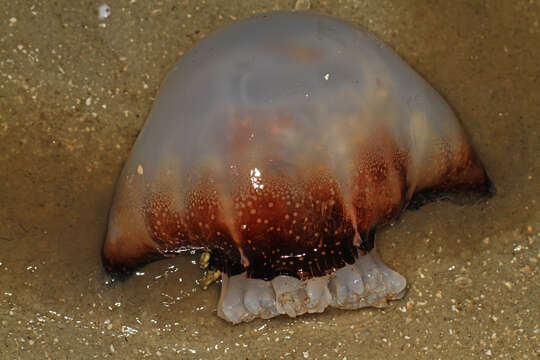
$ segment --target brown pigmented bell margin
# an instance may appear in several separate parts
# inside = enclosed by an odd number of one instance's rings
[[[302,279],[325,275],[354,262],[358,251],[353,244],[353,239],[360,237],[360,250],[369,251],[373,246],[375,226],[396,216],[406,202],[407,187],[405,178],[407,158],[384,133],[380,132],[380,138],[372,149],[365,149],[352,165],[356,170],[351,178],[354,185],[350,188],[353,206],[346,206],[340,187],[329,171],[323,168],[313,169],[304,169],[301,178],[294,178],[275,173],[263,174],[262,180],[263,188],[253,186],[249,179],[235,179],[235,193],[231,195],[232,205],[229,216],[233,220],[233,224],[226,226],[224,208],[214,181],[210,179],[193,184],[183,204],[173,206],[170,198],[161,193],[151,193],[144,209],[146,225],[153,240],[164,253],[181,247],[206,248],[214,251],[211,265],[231,275],[248,270],[248,277],[269,280],[279,275],[286,274]],[[346,208],[352,209],[354,214],[347,214]],[[182,213],[175,208],[184,208]]]
[[[456,157],[455,166],[449,166],[446,171],[441,177],[439,189],[472,190],[489,193],[491,190],[491,183],[484,168],[481,164],[476,154],[470,145],[464,140]]]
[[[281,181],[268,179],[263,190],[255,190],[248,184],[240,187],[242,195],[234,198],[235,224],[240,237],[240,247],[249,264],[247,270],[250,277],[268,280],[282,274],[305,278],[324,275],[349,263],[353,263],[357,254],[352,242],[355,233],[351,221],[346,218],[342,201],[337,195],[337,185],[327,180],[320,182],[320,178],[311,184],[305,184],[307,191],[296,192]],[[212,249],[213,255],[211,265],[232,275],[245,271],[241,263],[241,256],[229,229],[225,226],[217,202],[194,195],[198,200],[191,202],[184,215],[172,210],[171,201],[161,194],[154,193],[145,207],[145,220],[153,240],[164,253],[183,247]]]
[[[210,183],[199,184],[197,189],[191,192],[186,200],[187,210],[183,213],[178,211],[169,197],[163,193],[153,192],[147,199],[143,208],[145,223],[152,240],[156,243],[161,252],[165,254],[177,251],[179,249],[211,249],[215,255],[212,259],[212,266],[228,273],[236,273],[242,268],[240,264],[240,255],[237,247],[227,227],[223,222],[218,202]]]
[[[249,169],[235,169],[229,180],[235,186],[229,200],[225,201],[213,178],[209,175],[188,182],[185,198],[179,204],[174,195],[174,187],[148,193],[142,211],[146,229],[155,247],[139,244],[140,249],[136,248],[137,241],[119,241],[118,244],[130,244],[130,251],[114,248],[106,249],[108,268],[124,270],[132,268],[154,259],[158,255],[172,254],[183,249],[211,249],[213,254],[210,266],[231,275],[247,271],[249,277],[268,280],[283,274],[303,279],[326,275],[354,261],[360,251],[370,251],[373,247],[376,226],[394,219],[409,201],[409,187],[407,173],[410,160],[405,149],[400,149],[386,132],[379,128],[368,145],[363,145],[349,165],[350,178],[348,184],[338,184],[331,171],[322,167],[303,168],[295,177],[280,172],[264,171],[256,187],[249,177]],[[473,189],[485,187],[489,180],[471,148],[464,141],[464,146],[452,153],[444,146],[438,156],[440,173],[434,175],[436,185],[423,191],[447,191],[454,188]],[[348,197],[350,204],[344,202]],[[133,255],[126,259],[128,253]]]
[[[142,242],[137,241],[138,239],[133,240],[129,239],[119,239],[117,243],[126,245],[130,247],[128,250],[121,246],[112,246],[109,242],[105,242],[105,246],[102,255],[102,260],[108,272],[117,276],[120,278],[125,275],[129,275],[133,270],[143,265],[163,257],[159,250],[148,245]]]
[[[407,195],[409,187],[407,176],[409,161],[407,150],[399,147],[384,128],[379,128],[373,131],[373,135],[368,145],[362,145],[354,160],[354,171],[352,171],[352,199],[359,233],[365,241],[372,242],[375,227],[391,220],[399,214],[408,200]],[[369,246],[363,246],[368,250]]]
[[[247,269],[249,277],[269,280],[278,275],[285,274],[297,277],[301,279],[325,275],[334,269],[342,267],[347,263],[353,263],[357,252],[351,243],[355,234],[353,225],[344,212],[344,204],[337,185],[329,175],[321,171],[310,175],[307,181],[292,185],[292,179],[284,179],[280,177],[270,178],[265,182],[265,188],[261,191],[242,187],[238,193],[247,194],[236,198],[235,205],[237,209],[237,223],[241,230],[242,246],[250,264]]]

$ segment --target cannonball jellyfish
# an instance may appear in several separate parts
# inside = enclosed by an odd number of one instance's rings
[[[230,24],[209,35],[187,52],[168,75],[118,180],[103,250],[104,265],[111,271],[127,272],[157,258],[190,249],[211,251],[210,267],[223,272],[217,315],[233,323],[285,314],[294,317],[304,313],[322,312],[328,306],[346,309],[385,305],[386,301],[404,296],[406,279],[383,264],[374,249],[375,228],[394,219],[417,194],[457,190],[488,191],[491,182],[452,110],[440,95],[387,46],[363,30],[335,18],[304,12],[278,12],[260,15]]]

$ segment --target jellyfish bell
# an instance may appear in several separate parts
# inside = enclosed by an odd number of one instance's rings
[[[375,228],[396,218],[417,193],[459,190],[488,191],[490,183],[485,171],[449,105],[393,51],[365,31],[332,17],[302,12],[274,12],[242,20],[226,26],[200,41],[178,62],[165,81],[118,180],[103,251],[104,264],[111,271],[129,271],[149,261],[185,249],[211,250],[210,267],[222,272],[223,280],[217,315],[233,323],[286,314],[293,317],[304,313],[321,312],[329,306],[347,309],[384,305],[387,300],[402,297],[406,287],[406,279],[382,263],[374,248]]]

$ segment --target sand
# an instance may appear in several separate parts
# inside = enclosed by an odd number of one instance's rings
[[[446,98],[459,116],[498,191],[490,200],[464,205],[441,201],[407,213],[378,233],[377,246],[385,263],[407,277],[409,288],[407,295],[387,308],[353,311],[331,310],[294,319],[282,317],[232,326],[216,317],[219,283],[203,292],[196,283],[201,274],[193,254],[153,263],[126,281],[112,284],[101,264],[100,251],[116,179],[166,73],[195,42],[222,25],[254,13],[295,8],[295,1],[120,1],[102,2],[9,0],[1,8],[0,35],[0,359],[178,358],[193,359],[285,358],[330,359],[420,359],[532,359],[540,356],[540,278],[540,4],[536,1],[304,1],[298,6],[345,19],[367,28],[390,45]],[[98,7],[106,2],[111,14],[98,17]]]

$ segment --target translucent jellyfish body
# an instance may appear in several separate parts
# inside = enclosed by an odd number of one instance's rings
[[[185,249],[211,250],[210,266],[224,273],[217,315],[234,323],[284,314],[295,316],[308,312],[321,312],[328,306],[349,309],[383,305],[386,300],[402,297],[407,281],[382,263],[372,247],[376,227],[395,218],[417,193],[451,190],[488,190],[489,180],[452,110],[438,94],[388,47],[366,32],[338,19],[304,12],[279,12],[257,16],[228,25],[196,44],[172,70],[163,85],[119,179],[111,212],[103,254],[108,269],[125,272],[153,259]]]

